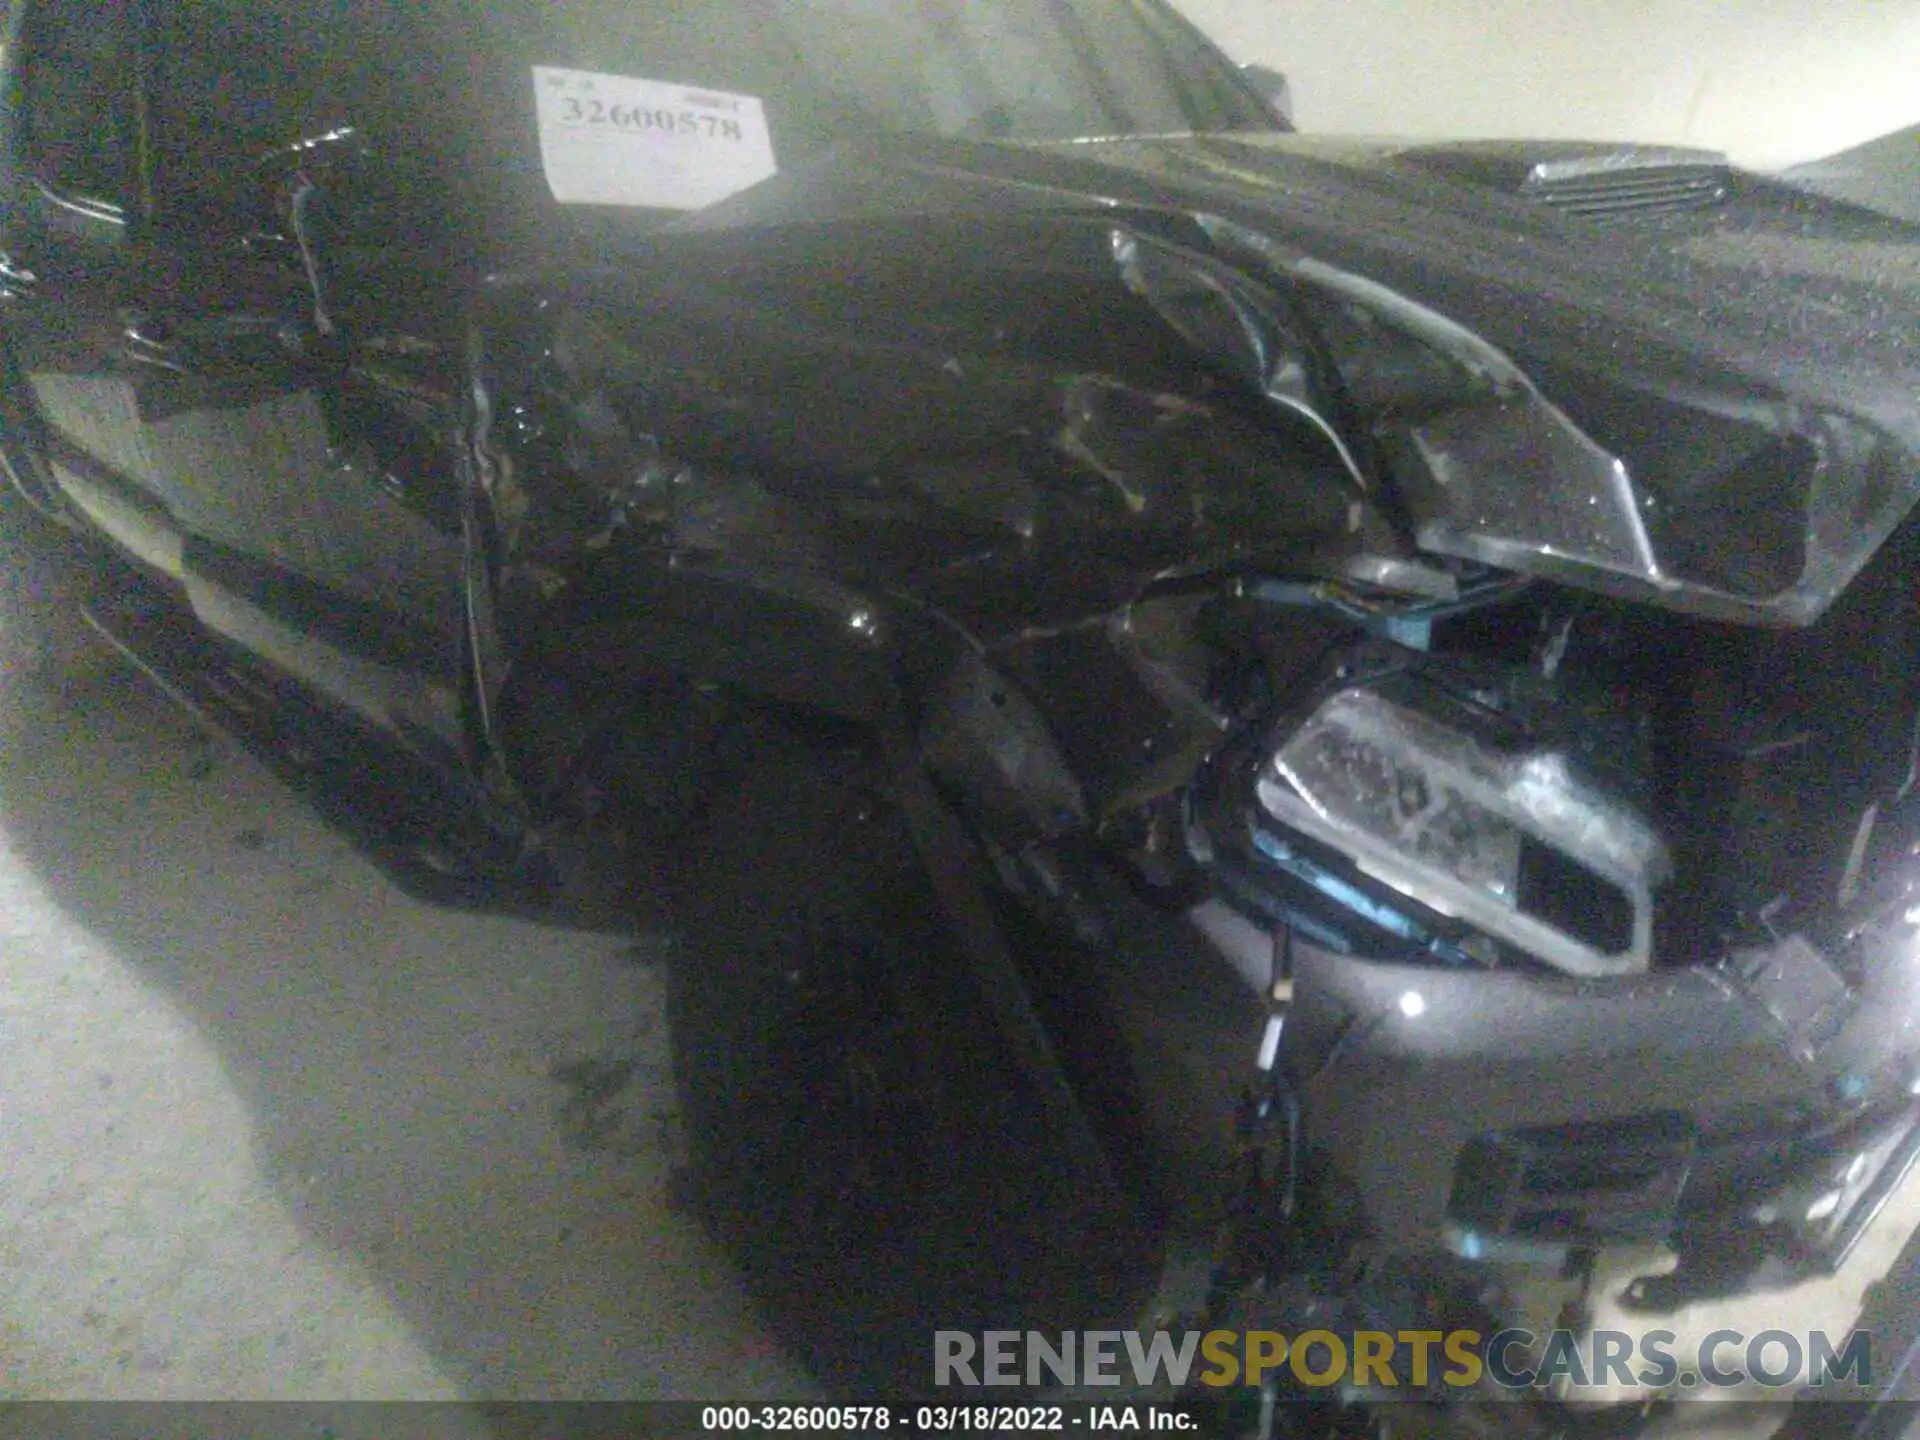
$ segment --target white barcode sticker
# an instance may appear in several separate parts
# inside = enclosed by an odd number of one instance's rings
[[[695,88],[675,83],[549,67],[533,67],[542,160],[549,188],[560,203],[686,210],[700,209],[776,175],[777,167],[764,107],[758,98]]]

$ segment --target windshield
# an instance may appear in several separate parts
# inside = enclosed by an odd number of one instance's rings
[[[1042,141],[1126,135],[1271,129],[1277,122],[1224,59],[1180,19],[1144,0],[650,0],[543,0],[512,10],[541,63],[757,95],[765,104],[776,147],[788,153],[876,128],[970,139]]]

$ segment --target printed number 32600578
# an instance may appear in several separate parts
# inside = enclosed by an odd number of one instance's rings
[[[741,121],[686,110],[675,111],[620,104],[609,106],[598,100],[567,97],[563,100],[565,121],[591,125],[607,125],[622,129],[641,131],[653,130],[675,135],[695,136],[739,142],[745,141]]]

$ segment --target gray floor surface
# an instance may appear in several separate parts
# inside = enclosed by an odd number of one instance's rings
[[[250,760],[204,735],[62,612],[61,574],[12,554],[0,567],[0,1398],[584,1398],[774,1396],[799,1385],[698,1224],[671,1205],[675,1135],[656,957],[620,942],[436,910],[403,897]]]

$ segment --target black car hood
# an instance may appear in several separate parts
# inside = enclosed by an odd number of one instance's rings
[[[1195,222],[1214,255],[1302,304],[1301,316],[1342,379],[1322,418],[1376,465],[1423,547],[1732,619],[1805,624],[1820,614],[1920,499],[1920,228],[1738,172],[1708,155],[1558,144],[1436,145],[1275,135],[1111,139],[1041,147],[900,140],[845,148],[698,214],[683,227],[703,232],[885,221],[1068,211]],[[1376,374],[1369,335],[1457,370],[1459,392],[1447,405],[1415,404]]]

